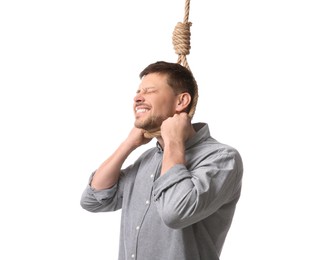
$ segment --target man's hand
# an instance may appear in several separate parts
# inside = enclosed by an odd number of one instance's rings
[[[134,127],[133,127],[128,136],[126,140],[127,143],[135,149],[136,148],[151,141],[151,139],[149,138],[144,137],[144,131],[145,130]]]
[[[187,139],[191,136],[193,129],[192,125],[191,124],[191,120],[187,113],[183,112],[179,114],[176,114],[172,117],[167,118],[162,124],[161,127],[161,135],[164,141],[164,145],[171,141],[185,143]]]

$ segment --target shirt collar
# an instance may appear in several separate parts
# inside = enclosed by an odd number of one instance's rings
[[[190,139],[186,141],[185,148],[186,150],[199,143],[207,139],[210,135],[209,127],[207,123],[203,123],[199,122],[200,123],[196,123],[192,124],[196,132],[196,134]]]

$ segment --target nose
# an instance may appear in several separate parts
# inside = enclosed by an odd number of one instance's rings
[[[139,92],[135,95],[134,100],[135,103],[140,103],[144,101],[144,99],[143,95]]]

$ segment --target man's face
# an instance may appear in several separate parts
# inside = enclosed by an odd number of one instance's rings
[[[175,109],[177,102],[177,95],[173,91],[171,87],[167,83],[167,77],[168,76],[156,73],[152,73],[143,77],[136,94],[134,98],[135,127],[149,131],[159,129],[163,121],[169,117],[173,116],[176,112]]]

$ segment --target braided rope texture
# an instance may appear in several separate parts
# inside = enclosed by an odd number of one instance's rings
[[[185,12],[184,19],[183,23],[178,22],[174,29],[172,37],[172,41],[174,48],[175,52],[178,56],[177,62],[191,71],[187,61],[187,56],[190,52],[191,47],[190,43],[191,35],[190,28],[192,23],[188,21],[189,17],[190,5],[190,0],[185,0]],[[196,83],[195,95],[192,102],[192,106],[189,112],[189,117],[192,118],[195,112],[198,99],[198,88]],[[156,138],[162,135],[159,129],[151,131],[145,131],[144,136],[147,138]]]

